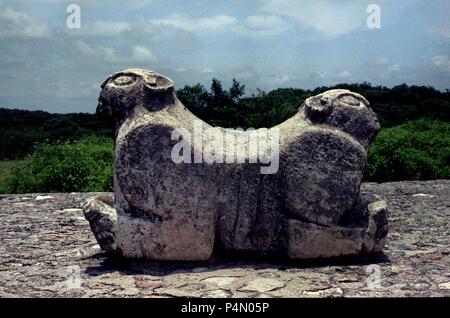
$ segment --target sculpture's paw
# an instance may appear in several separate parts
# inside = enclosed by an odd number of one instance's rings
[[[388,230],[387,215],[387,207],[385,202],[375,195],[369,194],[362,194],[359,199],[353,210],[348,213],[340,225],[332,226],[328,226],[291,219],[288,222],[288,230],[287,253],[289,258],[294,259],[304,259],[323,258],[345,256],[354,256],[372,254],[381,251],[384,245]]]
[[[381,252],[385,244],[388,231],[388,211],[386,202],[380,199],[377,195],[369,194],[363,194],[359,199],[363,201],[361,205],[367,209],[368,216],[368,220],[367,229],[364,242],[364,248],[363,252],[367,254]]]
[[[83,206],[84,215],[88,221],[96,239],[102,249],[107,252],[112,253],[116,252],[116,244],[115,239],[117,219],[116,212],[113,202],[113,198],[105,195],[101,196],[98,196],[88,199]]]

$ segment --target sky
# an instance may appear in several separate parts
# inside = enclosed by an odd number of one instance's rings
[[[177,88],[198,83],[209,87],[212,78],[219,78],[227,89],[234,78],[245,84],[247,94],[255,92],[257,88],[268,91],[282,87],[312,88],[337,84],[366,82],[390,87],[401,84],[432,86],[440,90],[450,89],[450,0],[226,0],[124,0],[0,0],[0,107],[47,111],[60,113],[77,112],[95,112],[101,82],[111,73],[128,68],[143,68],[158,72],[174,80]],[[367,7],[375,3],[380,10],[380,28],[371,28],[367,23],[374,15]],[[80,28],[69,28],[73,11],[67,9],[70,3],[80,7]]]

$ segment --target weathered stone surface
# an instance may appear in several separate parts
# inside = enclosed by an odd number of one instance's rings
[[[101,197],[88,201],[85,206],[86,216],[99,243],[103,250],[133,258],[145,258],[157,260],[208,260],[215,249],[281,256],[296,259],[318,258],[376,253],[383,248],[387,231],[387,206],[378,196],[360,193],[368,146],[379,129],[377,118],[364,97],[346,90],[332,90],[306,100],[296,115],[279,125],[268,130],[260,129],[255,132],[266,137],[269,147],[270,165],[277,164],[271,174],[262,173],[261,164],[250,163],[262,150],[251,143],[253,133],[212,127],[198,119],[183,106],[175,94],[173,81],[159,74],[143,70],[127,70],[112,75],[103,83],[99,101],[98,112],[109,116],[116,122],[115,203],[107,202]],[[223,150],[226,159],[243,155],[241,163],[224,163],[216,157],[221,150],[217,150],[214,138],[202,138],[200,144],[185,135],[196,137],[199,124],[206,135],[227,133],[231,140]],[[172,155],[179,141],[172,138],[173,133],[183,131],[183,142],[194,152],[187,154],[184,162],[175,162]],[[193,163],[198,152],[202,152],[201,162]],[[210,160],[211,148],[216,161]],[[225,145],[225,140],[219,140],[221,146]]]
[[[37,194],[0,196],[0,286],[0,297],[168,297],[181,296],[218,297],[411,297],[450,296],[450,181],[431,181],[427,182],[405,182],[378,184],[362,184],[362,191],[375,193],[387,199],[390,212],[390,230],[383,254],[370,258],[353,258],[340,261],[334,260],[307,262],[285,262],[247,258],[239,260],[219,257],[200,263],[159,262],[111,258],[101,251],[80,209],[87,199],[96,197],[101,194],[51,194],[52,199],[36,200]],[[264,278],[283,283],[274,289],[242,290],[252,281]],[[380,270],[380,287],[368,288],[368,267],[377,264]],[[79,287],[75,284],[70,284],[74,278],[69,271],[74,266],[78,266],[80,276]],[[112,198],[112,194],[104,194]]]
[[[246,291],[267,292],[284,287],[285,285],[284,283],[278,280],[269,278],[257,278],[253,280],[244,285],[241,289],[242,291]]]

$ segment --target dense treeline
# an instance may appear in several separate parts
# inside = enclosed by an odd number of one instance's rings
[[[93,114],[76,113],[70,114],[52,114],[41,111],[30,111],[0,108],[0,160],[12,160],[21,159],[30,154],[41,144],[54,144],[69,141],[74,141],[90,135],[108,136],[112,137],[112,130],[108,122],[99,118]]]
[[[307,90],[292,88],[283,88],[274,90],[268,93],[261,90],[249,97],[244,97],[246,87],[234,79],[232,86],[227,90],[223,89],[222,83],[214,78],[209,91],[202,85],[187,86],[177,91],[179,98],[191,111],[202,119],[214,125],[226,127],[256,128],[273,126],[282,122],[294,114],[305,99],[331,88],[345,88],[360,93],[370,101],[372,109],[376,112],[384,128],[396,126],[411,120],[426,117],[438,119],[444,121],[450,121],[450,92],[440,92],[431,87],[401,85],[392,88],[380,87],[374,87],[369,84],[343,84],[332,87],[320,87],[313,90]],[[53,144],[68,141],[73,141],[89,135],[112,136],[110,124],[93,114],[52,114],[40,111],[28,111],[0,108],[0,160],[15,159],[20,159],[33,152],[36,145],[43,143]]]
[[[343,84],[332,87],[320,87],[313,90],[290,88],[277,89],[267,93],[259,90],[250,96],[245,96],[245,86],[234,79],[229,89],[224,89],[220,81],[214,78],[209,89],[200,84],[185,87],[177,91],[178,97],[192,112],[202,119],[216,126],[249,128],[270,127],[282,122],[294,114],[305,99],[332,88],[345,88],[360,93],[370,101],[372,109],[377,113],[383,128],[370,148],[365,180],[377,182],[403,180],[450,179],[450,91],[440,92],[431,87],[402,85],[391,88],[361,84]],[[0,181],[0,192],[111,191],[113,154],[112,141],[112,128],[109,123],[93,114],[51,114],[40,111],[25,111],[0,108],[0,160],[26,159],[11,170],[7,177]]]
[[[292,88],[283,88],[274,90],[268,93],[260,91],[250,97],[242,97],[245,93],[245,87],[235,80],[228,91],[223,89],[220,81],[213,79],[210,91],[200,84],[192,86],[186,86],[178,91],[179,99],[200,118],[215,125],[248,128],[270,127],[282,122],[293,115],[306,98],[316,95],[329,89],[340,88],[352,90],[364,96],[370,101],[372,109],[376,112],[380,120],[382,127],[392,127],[420,117],[431,117],[446,121],[450,120],[450,92],[440,92],[431,87],[402,85],[390,88],[380,86],[374,87],[368,83],[358,84],[342,84],[331,87],[320,87],[313,90],[307,90]]]

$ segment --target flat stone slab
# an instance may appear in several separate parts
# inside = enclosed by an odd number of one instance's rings
[[[389,203],[389,232],[387,245],[383,253],[371,259],[345,259],[309,262],[285,262],[280,260],[254,259],[229,259],[218,256],[207,262],[191,263],[157,262],[108,258],[99,248],[80,207],[87,198],[98,194],[92,193],[0,195],[0,297],[243,297],[411,297],[450,296],[450,180],[422,182],[401,182],[380,184],[368,183],[363,185],[362,189],[379,195]]]

